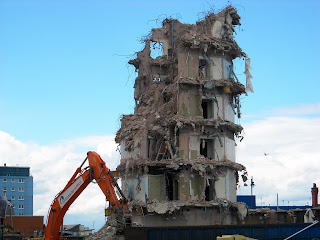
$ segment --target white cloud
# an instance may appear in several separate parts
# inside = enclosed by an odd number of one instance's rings
[[[320,102],[317,103],[299,104],[298,105],[282,107],[275,107],[271,109],[265,109],[261,111],[257,111],[256,113],[252,114],[244,114],[243,116],[243,120],[248,121],[259,119],[263,119],[271,116],[284,117],[282,116],[291,117],[320,117]]]
[[[250,177],[253,176],[255,184],[254,193],[257,197],[257,204],[261,205],[261,200],[267,204],[276,205],[276,194],[279,193],[279,202],[281,206],[283,202],[287,205],[289,200],[290,205],[306,205],[310,201],[312,184],[316,183],[320,186],[320,165],[318,162],[320,155],[319,139],[320,133],[320,117],[315,117],[311,118],[305,117],[293,116],[289,117],[284,115],[292,115],[294,108],[290,108],[290,111],[286,111],[287,107],[283,110],[277,109],[283,113],[283,117],[270,117],[244,124],[244,138],[242,142],[238,142],[237,154],[238,156],[238,161],[246,166]],[[307,108],[304,112],[299,105],[295,112],[300,112],[302,115],[319,113],[318,104],[311,106],[306,106]],[[250,194],[250,187],[245,187],[241,186],[237,194]]]
[[[34,182],[34,215],[42,215],[46,217],[49,207],[56,194],[61,191],[70,178],[86,157],[87,151],[96,151],[106,163],[106,166],[113,171],[119,163],[120,159],[120,155],[117,150],[117,146],[114,140],[114,136],[94,136],[60,141],[55,144],[47,146],[43,146],[33,143],[24,143],[18,140],[6,133],[0,131],[0,157],[2,164],[6,163],[9,166],[29,166]],[[66,219],[76,222],[64,222],[70,224],[74,223],[96,221],[96,227],[101,227],[104,221],[105,197],[99,188],[96,184],[90,184],[72,205],[67,213]],[[82,220],[79,219],[80,216],[84,216]]]
[[[300,104],[296,106],[286,107],[282,107],[274,108],[272,111],[273,113],[277,115],[286,116],[290,115],[293,116],[312,115],[319,115],[320,113],[320,101],[319,103],[305,104]]]

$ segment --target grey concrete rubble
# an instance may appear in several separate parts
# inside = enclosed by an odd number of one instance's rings
[[[118,234],[118,229],[119,227],[117,223],[111,218],[109,218],[106,224],[98,231],[86,238],[88,240],[125,240],[124,235],[120,234]]]
[[[245,71],[248,84],[252,77],[250,73],[250,61],[234,39],[235,26],[240,25],[240,17],[234,7],[228,6],[218,14],[210,13],[202,20],[194,24],[184,24],[175,19],[164,19],[161,28],[155,28],[144,40],[145,45],[142,51],[137,53],[137,57],[128,62],[135,67],[138,74],[134,86],[135,109],[133,114],[125,115],[121,118],[121,126],[115,140],[120,145],[121,163],[117,168],[122,180],[122,189],[129,201],[129,206],[132,212],[132,221],[135,226],[198,225],[223,224],[235,224],[245,218],[246,206],[236,202],[236,192],[239,175],[246,177],[246,168],[235,161],[235,138],[241,137],[242,127],[235,123],[235,118],[241,118],[241,110],[240,95],[251,89],[240,83],[233,71],[233,60],[237,58],[247,59]],[[155,50],[162,53],[155,56]]]
[[[118,240],[118,239],[120,240],[116,234],[116,228],[108,225],[105,225],[97,232],[92,235],[88,238],[86,239],[91,240],[104,240],[104,239]]]

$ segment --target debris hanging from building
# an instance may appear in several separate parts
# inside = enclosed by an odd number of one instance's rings
[[[231,224],[243,220],[248,211],[242,203],[236,203],[236,190],[239,175],[246,175],[246,168],[235,161],[235,138],[241,137],[242,126],[235,123],[235,118],[241,118],[240,95],[253,90],[251,82],[250,60],[234,40],[235,26],[240,25],[240,17],[235,8],[229,6],[217,14],[211,13],[195,24],[184,24],[175,19],[165,19],[161,28],[152,29],[152,33],[145,40],[145,48],[137,54],[137,58],[130,60],[129,64],[134,66],[138,74],[134,86],[135,109],[134,114],[122,116],[121,125],[116,137],[116,142],[120,145],[121,163],[117,168],[122,180],[122,188],[133,211],[133,221],[137,226],[184,225]],[[237,58],[245,58],[247,87],[240,83],[233,70],[233,60]],[[163,52],[154,58],[154,49]]]

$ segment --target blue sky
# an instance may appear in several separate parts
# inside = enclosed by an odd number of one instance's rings
[[[119,2],[97,1],[28,1],[3,0],[1,4],[0,21],[0,79],[1,129],[24,141],[32,141],[45,144],[54,142],[60,139],[93,135],[114,134],[119,126],[119,116],[133,112],[134,107],[133,96],[134,69],[127,64],[130,56],[142,48],[139,39],[159,23],[155,19],[167,16],[179,17],[182,22],[193,23],[198,19],[200,13],[213,7],[218,10],[227,5],[227,1],[218,1],[213,4],[207,1],[165,1],[161,4],[150,1],[123,1]],[[252,59],[252,71],[255,94],[243,98],[243,116],[279,106],[292,106],[298,103],[313,103],[319,100],[317,92],[320,85],[317,72],[320,66],[318,60],[320,35],[317,23],[320,19],[318,12],[320,2],[310,0],[308,1],[233,1],[242,18],[236,38],[240,46]],[[236,70],[240,79],[244,80],[242,60],[236,60],[240,65]]]
[[[112,138],[118,129],[121,114],[128,114],[134,111],[133,86],[135,76],[134,69],[126,63],[144,46],[138,41],[153,28],[160,27],[161,19],[170,16],[186,23],[194,23],[210,8],[219,10],[228,5],[227,1],[110,1],[85,1],[79,0],[61,1],[1,0],[0,5],[0,124],[1,162],[30,165],[35,179],[35,214],[45,215],[53,196],[61,189],[85,155],[85,151],[95,150],[110,162],[110,168],[114,168],[119,161]],[[262,176],[267,167],[257,164],[265,151],[274,153],[268,157],[268,163],[287,168],[286,163],[311,160],[306,169],[295,163],[296,168],[308,172],[320,155],[316,147],[307,151],[299,142],[298,138],[311,146],[318,142],[320,121],[319,76],[320,34],[318,29],[320,2],[316,0],[297,1],[293,0],[239,0],[230,2],[238,9],[242,25],[236,28],[237,34],[234,38],[251,59],[254,93],[242,98],[242,122],[245,128],[245,139],[237,152],[239,163],[248,164],[249,175],[255,175],[257,199],[263,198],[265,202],[274,203],[274,197],[277,191],[287,200],[297,199],[296,204],[304,204],[309,198],[309,185],[320,180],[314,175],[310,174],[299,180],[299,189],[289,190],[297,174],[302,174],[288,167],[292,174],[287,176],[282,172],[272,179]],[[235,71],[241,82],[245,82],[243,60],[237,59]],[[86,201],[85,197],[69,211],[80,214]],[[99,206],[91,211],[100,211],[104,206],[103,196],[99,204],[93,203],[87,207]],[[49,166],[52,170],[45,179],[43,172]],[[270,186],[268,192],[262,187],[267,180]],[[95,226],[101,226],[104,217],[100,217]],[[289,133],[278,137],[276,130]],[[68,220],[73,224],[78,214]],[[47,180],[58,178],[54,185]],[[241,189],[242,194],[248,193],[247,189]],[[65,168],[63,172],[59,172],[61,165]],[[97,194],[93,188],[89,194]],[[287,180],[280,179],[282,174]],[[52,188],[44,188],[46,184]]]

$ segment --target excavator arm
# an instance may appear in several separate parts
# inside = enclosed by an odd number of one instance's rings
[[[87,153],[87,157],[73,175],[65,187],[54,199],[48,213],[47,223],[44,236],[46,240],[52,240],[63,239],[59,235],[59,231],[63,223],[63,219],[65,214],[71,205],[87,186],[93,181],[97,183],[109,202],[111,208],[116,211],[128,212],[127,201],[120,188],[114,178],[110,170],[106,167],[105,163],[97,153],[91,151]],[[87,159],[89,163],[89,167],[81,169]],[[117,188],[120,195],[119,199],[114,189]]]

